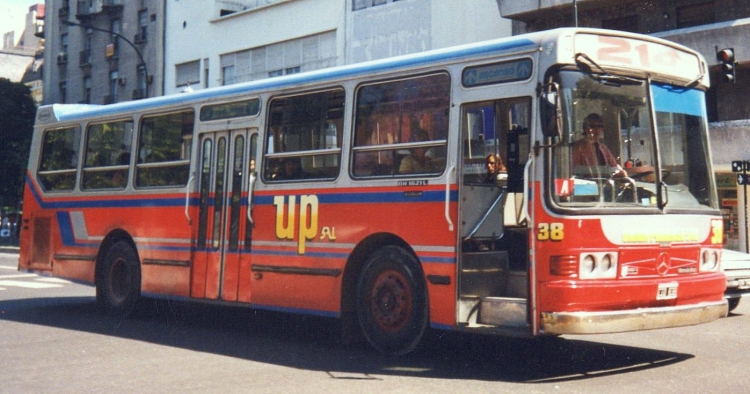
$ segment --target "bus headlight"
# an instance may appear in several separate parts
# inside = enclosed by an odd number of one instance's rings
[[[594,253],[581,253],[579,261],[579,275],[580,279],[611,279],[616,278],[618,270],[617,265],[617,254],[614,252],[596,252]]]
[[[719,270],[720,250],[707,248],[701,250],[700,267],[700,272],[716,272]]]

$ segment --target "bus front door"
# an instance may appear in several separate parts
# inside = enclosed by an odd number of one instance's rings
[[[231,301],[249,301],[251,225],[247,202],[247,191],[250,186],[253,172],[248,136],[254,141],[256,135],[247,130],[233,130],[202,134],[199,156],[198,188],[200,197],[199,214],[197,223],[196,250],[193,267],[191,292],[193,297]]]

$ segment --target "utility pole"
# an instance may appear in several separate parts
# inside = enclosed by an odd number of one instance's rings
[[[750,238],[748,235],[748,214],[747,209],[748,207],[747,186],[750,181],[750,177],[747,173],[750,169],[750,161],[741,161],[732,161],[732,171],[737,174],[737,184],[743,186],[743,201],[744,223],[744,234],[745,252],[750,254]]]

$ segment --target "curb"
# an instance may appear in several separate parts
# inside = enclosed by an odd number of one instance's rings
[[[11,246],[0,246],[0,253],[7,254],[19,254],[20,249],[19,247]]]

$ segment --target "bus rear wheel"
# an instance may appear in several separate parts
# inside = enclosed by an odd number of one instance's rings
[[[119,241],[110,248],[97,272],[96,291],[96,299],[106,314],[117,316],[127,316],[134,308],[140,296],[141,284],[141,274],[140,267],[136,253],[127,242]]]
[[[357,315],[365,337],[372,346],[382,353],[394,355],[406,354],[414,349],[422,338],[428,323],[428,312],[425,285],[421,277],[418,264],[414,257],[399,247],[390,246],[377,250],[367,262],[359,278],[357,289]]]

